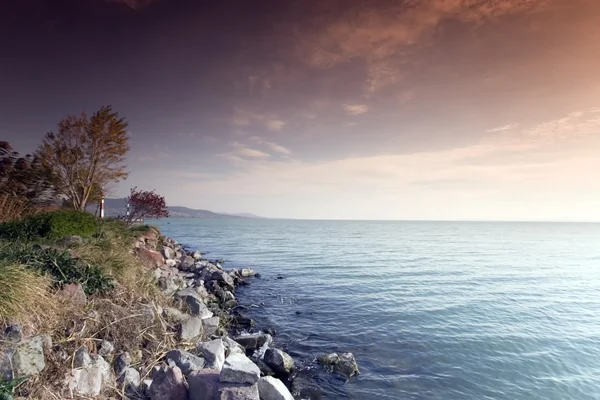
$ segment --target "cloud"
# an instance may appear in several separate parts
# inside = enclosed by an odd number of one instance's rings
[[[270,157],[270,155],[262,151],[249,147],[248,147],[241,143],[237,142],[232,142],[228,145],[233,148],[233,152],[223,154],[234,161],[239,161],[245,159],[262,159]]]
[[[280,154],[285,155],[290,155],[292,154],[291,150],[285,147],[273,142],[265,142],[266,147],[267,146],[273,151]]]
[[[232,121],[233,125],[240,127],[245,127],[257,124],[260,124],[273,131],[280,131],[286,123],[275,114],[269,113],[258,113],[236,107]]]
[[[514,129],[518,127],[518,125],[516,124],[509,124],[499,127],[490,129],[485,132],[491,133],[500,132],[501,132]]]
[[[349,115],[359,115],[367,112],[368,111],[368,107],[366,105],[362,104],[349,104],[344,106],[345,112]]]
[[[271,119],[266,121],[265,120],[265,124],[269,130],[278,131],[282,129],[285,124],[285,121],[277,119]]]

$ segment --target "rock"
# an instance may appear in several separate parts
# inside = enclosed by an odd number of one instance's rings
[[[189,307],[192,315],[196,315],[202,318],[208,318],[213,316],[213,313],[209,310],[197,291],[193,288],[186,288],[188,289],[181,290],[176,293],[175,297],[182,299]]]
[[[90,355],[85,347],[81,347],[77,351],[74,357],[74,367],[76,368],[71,371],[71,375],[67,380],[68,387],[70,391],[85,396],[98,396],[101,392],[103,388],[114,385],[114,378],[109,364],[104,360],[102,356],[96,355]]]
[[[202,323],[203,331],[206,336],[209,336],[213,334],[218,330],[220,321],[219,317],[211,317],[209,318],[204,318],[202,319]]]
[[[160,267],[164,264],[164,260],[163,256],[159,253],[155,251],[147,249],[143,247],[140,247],[136,250],[139,257],[155,266],[156,267]]]
[[[214,271],[211,275],[211,279],[216,281],[219,282],[224,285],[227,289],[232,290],[234,289],[234,283],[233,279],[227,272],[218,270]]]
[[[4,341],[11,343],[16,343],[20,342],[23,338],[22,326],[18,325],[10,325],[5,328],[4,333],[4,338],[3,336]]]
[[[260,378],[258,383],[258,387],[260,398],[262,400],[294,400],[294,399],[287,387],[283,383],[282,381],[273,377],[267,376]]]
[[[250,328],[254,326],[255,325],[255,321],[253,319],[246,317],[242,315],[234,315],[233,318],[236,325],[245,328]]]
[[[78,307],[84,307],[87,303],[87,296],[84,291],[82,285],[77,283],[71,283],[63,286],[63,287],[57,294],[59,298],[72,304]]]
[[[44,351],[52,346],[52,342],[50,336],[42,335],[28,339],[30,340],[22,341],[13,348],[5,348],[0,354],[0,378],[9,381],[17,378],[33,376],[42,371],[45,367],[45,356]]]
[[[192,372],[204,368],[205,364],[205,359],[197,356],[186,351],[180,350],[172,350],[167,353],[165,357],[166,360],[172,360],[177,367],[179,367],[184,376],[188,375]]]
[[[67,247],[76,246],[83,244],[83,240],[81,236],[76,235],[72,235],[70,236],[66,236],[57,240],[57,244],[63,246]]]
[[[175,308],[167,307],[163,309],[163,314],[168,320],[173,322],[180,323],[184,321],[186,319],[190,316],[182,312]]]
[[[167,246],[163,246],[162,253],[162,254],[166,260],[174,260],[175,256],[175,250],[172,248]]]
[[[179,266],[179,269],[183,271],[187,271],[191,269],[195,262],[194,258],[190,256],[182,256],[180,259],[181,262]]]
[[[285,376],[289,375],[294,367],[294,362],[293,358],[286,353],[278,349],[267,349],[264,355],[264,361],[276,374],[280,375]]]
[[[254,350],[272,342],[272,338],[271,335],[262,333],[257,333],[255,334],[241,335],[234,338],[234,340],[246,349],[246,351],[250,350]]]
[[[178,367],[174,366],[159,368],[152,376],[152,383],[147,391],[147,395],[150,400],[188,400],[188,393],[182,372]]]
[[[254,361],[261,371],[262,376],[274,376],[275,372],[265,363],[263,359],[258,359]]]
[[[168,259],[165,261],[165,265],[170,268],[173,268],[177,266],[177,261],[174,259]]]
[[[135,369],[130,367],[125,369],[121,375],[117,379],[117,384],[119,388],[127,393],[136,393],[139,389],[141,384],[141,380],[140,373]]]
[[[248,385],[250,384],[223,384],[219,390],[220,394],[219,400],[260,400],[258,388],[256,384]]]
[[[116,357],[113,364],[114,364],[114,368],[115,372],[117,375],[121,375],[126,369],[130,367],[132,360],[132,358],[129,352],[123,352]]]
[[[198,251],[194,251],[191,255],[193,259],[197,261],[201,260],[202,256],[202,254]]]
[[[226,336],[222,338],[222,339],[226,349],[226,356],[228,356],[236,353],[245,355],[245,348],[238,343],[234,340],[227,336]]]
[[[98,350],[98,354],[103,357],[106,357],[112,355],[115,349],[113,345],[113,344],[108,341],[104,340],[105,341],[102,341],[99,349]]]
[[[207,342],[199,343],[196,349],[197,353],[204,357],[206,361],[206,368],[213,369],[211,370],[221,371],[225,360],[225,346],[223,340],[219,339],[217,339]]]
[[[242,384],[245,383],[253,384],[257,382],[260,377],[260,370],[247,356],[240,354],[233,354],[226,358],[220,375],[221,382],[238,383]]]
[[[198,317],[190,317],[182,322],[180,326],[179,334],[182,341],[190,342],[193,341],[201,336],[203,332],[203,320]]]
[[[340,355],[336,353],[332,353],[322,357],[318,360],[323,364],[332,366],[335,372],[339,373],[347,378],[357,375],[359,375],[359,371],[358,366],[354,357],[352,353],[344,353]]]
[[[159,278],[157,283],[159,288],[165,295],[170,296],[172,295],[179,290],[180,290],[180,286],[176,283],[176,278],[173,276],[169,277],[161,277]]]
[[[245,268],[240,270],[240,275],[245,278],[246,277],[251,277],[255,275],[255,273],[252,269],[248,268]]]
[[[196,371],[190,374],[187,378],[189,389],[189,400],[217,400],[220,398],[219,389],[220,388],[219,371],[208,369],[203,369],[205,370]]]

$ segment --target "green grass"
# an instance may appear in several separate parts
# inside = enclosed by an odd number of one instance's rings
[[[98,226],[96,218],[89,213],[66,209],[57,211],[30,216],[22,220],[8,222],[0,224],[0,238],[5,239],[25,241],[34,241],[42,239],[58,239],[62,237],[73,235],[78,235],[83,237],[90,236],[98,231]]]

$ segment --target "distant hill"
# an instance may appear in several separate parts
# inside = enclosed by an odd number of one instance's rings
[[[179,206],[168,206],[170,216],[173,217],[200,218],[261,218],[261,217],[248,213],[219,213],[201,209],[195,209]],[[126,206],[127,202],[125,198],[112,199],[108,198],[105,201],[105,217],[111,217],[124,216],[126,213]],[[97,207],[95,203],[87,207],[88,211],[94,213]]]

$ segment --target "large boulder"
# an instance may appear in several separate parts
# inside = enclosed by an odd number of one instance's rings
[[[277,349],[267,349],[264,355],[264,360],[267,365],[278,375],[285,376],[289,375],[294,367],[294,362],[293,358],[286,353],[281,350]]]
[[[51,348],[52,343],[50,336],[44,335],[40,335],[21,342],[12,347],[5,348],[0,354],[0,379],[11,380],[16,378],[27,377],[35,375],[42,371],[45,367],[45,357],[44,350]],[[17,339],[16,335],[13,339]]]
[[[270,376],[260,378],[258,383],[258,387],[260,398],[262,400],[294,400],[293,396],[288,389],[281,380]]]
[[[260,379],[260,370],[247,356],[240,354],[231,354],[225,361],[220,376],[221,382],[225,382],[241,384],[247,383],[250,384],[254,384]]]
[[[188,400],[188,392],[182,372],[178,367],[173,366],[159,368],[152,374],[152,383],[146,392],[147,396],[150,400]]]
[[[359,369],[353,354],[351,353],[344,353],[339,355],[336,353],[332,353],[327,355],[320,358],[319,361],[324,364],[332,367],[334,371],[348,378],[359,374]]]
[[[230,354],[234,354],[236,353],[245,355],[245,348],[239,344],[239,343],[227,336],[226,336],[222,338],[222,339],[226,349],[226,356],[229,356]]]
[[[174,260],[175,256],[175,250],[172,248],[168,246],[163,246],[162,253],[165,259],[168,260]]]
[[[219,370],[204,369],[202,370],[193,372],[186,378],[189,386],[189,400],[220,400],[219,387],[220,389]]]
[[[167,362],[172,361],[182,371],[183,375],[187,376],[192,372],[204,368],[205,364],[205,359],[197,356],[188,352],[181,350],[173,350],[166,353],[165,359]]]
[[[247,277],[251,277],[255,275],[255,273],[252,269],[248,268],[244,268],[239,271],[240,275],[245,278]]]
[[[205,335],[205,336],[209,336],[216,332],[218,330],[220,321],[219,317],[211,317],[209,318],[203,318],[202,321],[203,331]]]
[[[197,353],[204,357],[206,361],[206,368],[214,370],[221,371],[225,360],[225,346],[223,340],[219,339],[217,339],[207,342],[199,343],[196,349]]]
[[[179,269],[182,271],[188,271],[191,269],[195,262],[194,258],[190,256],[183,256],[180,258],[181,264],[180,262]]]
[[[114,386],[114,377],[109,363],[105,361],[103,357],[98,355],[90,355],[86,347],[81,347],[75,352],[73,363],[74,368],[67,380],[68,387],[70,391],[84,396],[99,396],[103,389]]]
[[[257,384],[230,384],[223,384],[219,390],[220,394],[219,400],[260,400],[258,388]]]
[[[270,344],[272,341],[272,337],[270,334],[262,333],[256,333],[254,334],[249,334],[237,336],[233,339],[238,343],[246,349],[246,351],[255,350],[262,347],[266,344]]]
[[[233,279],[227,272],[219,270],[216,270],[211,274],[210,279],[218,282],[223,286],[229,290],[233,290],[235,285],[234,286],[234,281]]]
[[[208,318],[213,316],[213,314],[208,308],[199,294],[194,288],[186,288],[188,289],[181,290],[176,293],[175,297],[179,298],[187,304],[191,311],[192,315],[196,315],[202,318]]]
[[[187,342],[191,342],[201,337],[203,333],[203,320],[198,317],[189,317],[180,324],[179,334],[182,341]]]

